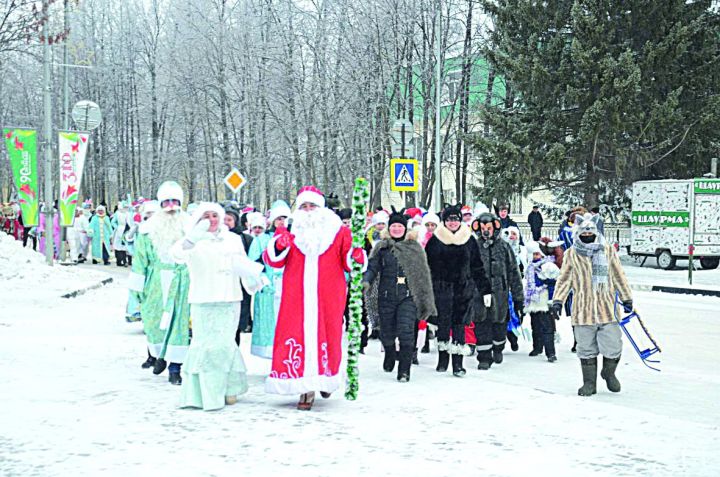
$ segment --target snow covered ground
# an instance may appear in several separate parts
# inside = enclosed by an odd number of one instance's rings
[[[409,384],[397,383],[394,374],[382,373],[379,343],[373,340],[361,362],[360,399],[350,403],[339,394],[317,402],[311,413],[295,410],[296,398],[265,395],[262,384],[270,363],[249,355],[249,334],[241,345],[250,371],[251,390],[237,404],[216,412],[178,409],[179,388],[167,384],[167,373],[157,377],[139,367],[146,355],[141,325],[124,322],[126,292],[123,279],[73,299],[58,298],[60,288],[73,289],[96,270],[120,278],[128,272],[114,267],[68,267],[76,280],[48,278],[29,292],[17,277],[5,280],[0,319],[0,476],[113,475],[203,476],[208,475],[360,475],[615,476],[715,476],[720,466],[720,379],[716,347],[720,339],[720,299],[644,292],[634,294],[638,309],[663,349],[660,374],[644,367],[627,345],[618,373],[624,389],[618,394],[609,393],[600,379],[598,396],[582,399],[575,394],[581,383],[579,361],[569,350],[572,344],[570,324],[560,321],[562,337],[556,364],[527,356],[529,345],[521,340],[520,353],[506,352],[505,362],[487,372],[476,371],[473,359],[465,358],[469,375],[462,379],[435,372],[436,354],[422,355]]]
[[[720,290],[720,268],[713,270],[702,270],[697,260],[695,261],[695,265],[698,269],[693,271],[693,284],[689,286],[688,277],[688,260],[680,260],[674,270],[663,270],[658,267],[654,257],[649,257],[644,266],[640,267],[641,259],[637,260],[624,255],[621,259],[624,266],[626,274],[632,283],[638,285],[650,285],[713,290]]]

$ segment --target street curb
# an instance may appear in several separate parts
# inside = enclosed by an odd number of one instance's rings
[[[710,290],[678,287],[670,286],[648,285],[631,284],[631,289],[638,291],[649,292],[660,292],[676,294],[685,294],[720,297],[720,290]]]
[[[105,279],[98,283],[94,285],[87,287],[62,295],[60,296],[63,298],[74,298],[84,294],[91,290],[97,289],[114,281],[111,276],[110,278]]]

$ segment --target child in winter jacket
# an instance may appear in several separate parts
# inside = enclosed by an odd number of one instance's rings
[[[560,271],[550,258],[546,257],[538,243],[532,242],[527,245],[528,257],[528,265],[525,276],[526,283],[525,290],[525,311],[530,312],[533,343],[533,348],[528,356],[536,356],[542,353],[543,349],[549,362],[555,362],[557,358],[554,343],[555,324],[550,309],[550,304],[553,297],[556,279],[559,277]]]

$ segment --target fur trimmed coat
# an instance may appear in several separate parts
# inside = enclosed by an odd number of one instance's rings
[[[388,234],[383,233],[380,241],[376,242],[370,254],[368,267],[363,280],[371,285],[377,278],[378,282],[378,296],[382,299],[395,300],[394,294],[398,281],[398,277],[405,276],[408,288],[419,315],[415,318],[423,320],[436,315],[436,311],[430,272],[424,250],[417,240],[415,231],[409,231],[403,241],[393,241]]]
[[[491,243],[482,239],[478,241],[479,252],[481,267],[491,287],[492,299],[491,307],[485,307],[482,294],[476,295],[475,305],[476,311],[474,318],[475,322],[482,322],[488,319],[494,323],[501,323],[507,320],[508,314],[508,294],[512,293],[514,302],[518,301],[522,304],[524,300],[524,291],[514,251],[508,243],[496,236]]]
[[[449,314],[453,325],[470,324],[472,317],[472,301],[477,289],[481,296],[490,292],[490,284],[487,278],[480,258],[478,245],[469,227],[463,224],[459,230],[453,233],[443,226],[439,226],[427,244],[425,250],[431,274],[436,306],[440,314]]]

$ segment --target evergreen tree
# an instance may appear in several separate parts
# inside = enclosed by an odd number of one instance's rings
[[[502,104],[485,105],[480,112],[489,132],[476,135],[473,143],[480,153],[486,184],[494,196],[507,196],[521,186],[527,188],[547,187],[565,189],[565,196],[580,196],[586,205],[596,205],[609,187],[620,197],[626,185],[638,179],[700,175],[708,170],[710,158],[719,154],[720,141],[720,16],[711,10],[711,1],[659,0],[633,0],[627,1],[589,0],[485,0],[484,7],[495,23],[486,54],[499,76],[510,85],[514,95]]]

